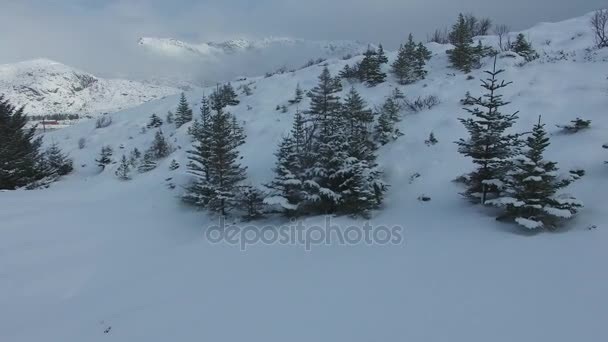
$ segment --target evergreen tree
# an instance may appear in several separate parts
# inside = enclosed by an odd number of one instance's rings
[[[447,51],[451,63],[453,67],[467,73],[471,71],[471,70],[478,61],[478,57],[476,53],[476,49],[473,45],[472,35],[466,22],[464,16],[460,14],[457,22],[453,27],[450,37],[451,42],[454,46],[454,49]]]
[[[44,152],[44,159],[49,169],[50,174],[60,176],[67,175],[73,171],[73,164],[72,160],[67,157],[67,155],[63,154],[56,142],[53,142],[49,148]]]
[[[354,67],[349,66],[348,64],[344,66],[344,67],[339,73],[339,77],[343,79],[351,80],[356,79],[361,79],[360,73],[359,71],[360,67],[361,66],[357,65]]]
[[[141,156],[141,152],[136,148],[134,148],[131,152],[129,158],[129,164],[133,167],[135,167],[137,165],[138,161]]]
[[[174,115],[171,111],[167,111],[169,112],[167,113],[165,121],[169,124],[172,124],[174,121]]]
[[[499,194],[505,174],[510,168],[509,160],[515,153],[518,139],[518,135],[504,133],[516,122],[518,112],[508,115],[501,113],[499,109],[509,103],[502,100],[502,95],[498,94],[499,90],[508,86],[512,82],[499,81],[497,77],[505,70],[496,70],[496,60],[495,58],[493,70],[486,72],[489,76],[486,80],[482,80],[482,87],[488,92],[481,97],[474,99],[475,109],[464,108],[473,117],[460,120],[470,134],[468,139],[461,139],[457,142],[460,153],[473,159],[473,163],[477,164],[477,169],[468,175],[468,188],[465,195],[474,200],[480,200],[484,205],[489,193]]]
[[[163,122],[162,119],[155,114],[152,114],[150,118],[150,120],[148,124],[147,123],[147,128],[157,128],[161,126],[162,126]]]
[[[130,175],[130,168],[129,163],[126,156],[124,155],[123,154],[120,164],[115,173],[117,177],[121,180],[128,180],[131,178]]]
[[[380,69],[382,64],[380,60],[381,58],[376,50],[368,46],[368,50],[364,54],[364,58],[359,64],[357,68],[359,77],[362,82],[366,82],[368,86],[372,87],[384,82],[387,75]]]
[[[189,105],[184,93],[182,93],[180,98],[180,102],[175,113],[175,117],[174,121],[177,129],[186,123],[191,121],[193,117],[193,112]]]
[[[395,140],[401,135],[402,135],[399,131],[395,129],[395,121],[391,117],[390,113],[386,111],[380,111],[374,133],[374,139],[382,145],[385,145],[391,141]]]
[[[17,109],[0,95],[0,190],[11,190],[22,187],[47,176],[43,169],[43,158],[41,157],[40,148],[42,142],[41,138],[35,138],[35,127],[26,130],[27,118],[23,111],[23,108]]]
[[[250,185],[240,186],[239,201],[240,199],[240,207],[245,208],[245,213],[244,218],[247,220],[254,220],[259,218],[263,216],[264,204],[264,194],[258,189]]]
[[[559,190],[567,186],[579,177],[576,173],[561,179],[557,174],[557,163],[545,160],[543,156],[545,149],[551,144],[539,117],[539,122],[534,128],[531,135],[526,139],[524,152],[514,158],[513,168],[506,177],[504,196],[489,203],[506,207],[506,213],[501,217],[513,220],[524,227],[531,229],[547,228],[554,229],[561,220],[571,218],[583,204],[570,195],[556,195]]]
[[[426,64],[432,57],[431,52],[419,41],[416,51],[416,57],[414,67],[414,74],[417,80],[421,80],[425,79],[428,72],[425,69]]]
[[[428,139],[425,142],[426,145],[429,146],[434,145],[438,143],[438,141],[435,136],[433,132],[431,132]]]
[[[156,166],[155,158],[152,151],[146,151],[148,152],[144,153],[142,161],[138,167],[138,172],[143,173],[148,172],[156,168],[157,164]]]
[[[231,114],[219,108],[211,116],[209,120],[209,129],[208,144],[205,149],[196,148],[190,152],[189,172],[196,178],[187,190],[184,200],[224,215],[230,210],[239,206],[238,190],[240,182],[245,179],[246,168],[238,164],[239,156],[238,147],[244,143],[245,136],[242,129],[237,124]]]
[[[309,197],[304,187],[305,183],[305,170],[310,166],[311,162],[309,155],[310,151],[310,145],[307,138],[306,126],[303,117],[298,111],[294,118],[294,122],[290,134],[282,139],[278,151],[274,154],[277,158],[276,164],[273,170],[275,174],[273,181],[266,186],[271,190],[270,197],[284,209],[287,216],[293,216],[304,211],[306,206],[306,201]]]
[[[162,130],[158,130],[155,135],[154,141],[153,141],[151,146],[148,151],[154,159],[161,159],[168,156],[172,152],[172,148],[166,140],[162,132]]]
[[[400,47],[397,58],[392,65],[392,70],[393,74],[397,77],[399,83],[403,85],[410,84],[416,81],[417,79],[415,72],[416,61],[417,57],[416,52],[416,45],[414,42],[412,33],[408,37],[408,42]]]
[[[227,105],[231,106],[235,106],[239,104],[238,96],[231,84],[232,83],[226,83],[222,88],[222,98],[224,99],[224,103]]]
[[[539,57],[535,50],[533,49],[531,44],[526,40],[524,35],[520,33],[517,36],[515,42],[513,42],[511,46],[511,50],[518,54],[526,59],[526,61],[531,61]]]
[[[388,63],[388,59],[385,54],[382,44],[379,44],[378,49],[376,55],[378,56],[376,57],[379,64],[384,64]]]
[[[111,156],[113,155],[113,151],[111,147],[109,146],[103,146],[100,153],[99,157],[96,161],[98,165],[102,170],[103,171],[107,165],[108,165],[113,162],[112,161]]]
[[[304,92],[301,88],[299,82],[296,87],[294,99],[287,101],[291,104],[297,104],[301,102],[303,100]]]

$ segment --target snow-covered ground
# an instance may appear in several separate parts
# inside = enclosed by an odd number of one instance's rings
[[[557,233],[527,234],[513,224],[495,222],[492,210],[471,205],[457,194],[463,190],[451,180],[472,168],[470,161],[457,153],[454,141],[467,134],[457,119],[466,115],[458,102],[467,91],[480,96],[479,80],[484,69],[473,71],[474,80],[447,67],[446,46],[428,45],[434,54],[426,81],[400,88],[409,97],[437,95],[442,104],[417,114],[405,114],[399,128],[405,135],[381,149],[379,161],[384,167],[390,188],[384,209],[373,214],[372,224],[404,226],[404,243],[386,246],[315,246],[309,253],[300,246],[254,245],[243,251],[234,246],[210,243],[203,234],[215,219],[185,206],[177,199],[188,179],[185,167],[190,141],[185,126],[177,130],[165,124],[162,129],[177,150],[154,170],[123,183],[114,176],[115,164],[100,174],[94,161],[103,145],[113,146],[115,161],[135,147],[145,150],[153,139],[154,130],[140,133],[153,112],[163,117],[179,103],[176,95],[113,114],[113,125],[97,130],[91,121],[45,135],[45,142],[57,141],[75,160],[75,172],[46,190],[0,192],[0,338],[7,341],[247,341],[531,341],[604,341],[608,339],[608,275],[604,264],[608,257],[608,207],[604,198],[608,185],[608,151],[600,147],[608,141],[608,80],[608,50],[591,50],[593,39],[586,16],[557,24],[542,24],[525,32],[541,55],[540,59],[522,66],[523,58],[499,58],[499,66],[507,70],[501,76],[514,83],[504,90],[505,99],[513,103],[505,110],[520,111],[516,131],[528,131],[541,114],[553,141],[546,154],[564,170],[585,168],[587,175],[567,189],[587,204],[577,217]],[[290,128],[296,106],[283,113],[274,109],[291,99],[297,84],[307,90],[315,86],[323,66],[315,66],[293,73],[252,79],[253,96],[240,96],[241,104],[229,109],[243,122],[248,137],[242,151],[250,180],[258,185],[270,180],[277,143]],[[354,84],[371,106],[380,104],[396,84],[391,80],[374,88]],[[561,134],[556,126],[578,117],[592,120],[591,129],[575,134]],[[328,66],[333,74],[352,61],[330,60]],[[196,108],[205,90],[186,94]],[[430,147],[423,144],[432,130],[440,143]],[[342,217],[333,222],[345,226],[364,222]],[[182,165],[178,170],[168,171],[172,158]],[[284,224],[274,217],[257,224]],[[308,218],[306,224],[321,224],[324,218]],[[429,203],[416,200],[422,193],[432,198]],[[86,147],[79,150],[78,139],[86,138]],[[484,37],[487,44],[495,42],[495,37]],[[308,107],[307,99],[299,107]]]

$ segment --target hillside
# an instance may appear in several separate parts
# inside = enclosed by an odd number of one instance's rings
[[[34,115],[57,114],[78,114],[83,115],[113,112],[137,106],[142,103],[178,93],[178,89],[174,88],[119,79],[104,79],[53,61],[41,59],[17,63],[0,65],[0,94],[3,94],[17,106],[26,106],[29,114]]]
[[[162,117],[178,105],[179,96],[170,96],[112,114],[113,125],[99,130],[91,121],[45,135],[45,143],[56,142],[74,158],[75,172],[45,190],[0,192],[0,278],[0,305],[0,331],[9,341],[165,341],[170,340],[249,341],[470,341],[474,342],[551,341],[604,341],[608,336],[608,279],[603,262],[608,258],[608,214],[603,196],[608,189],[608,151],[601,146],[608,141],[607,90],[608,49],[594,50],[588,16],[557,23],[544,23],[523,32],[542,56],[529,63],[511,54],[501,54],[498,63],[510,85],[502,94],[511,103],[505,111],[521,111],[514,131],[528,132],[541,114],[552,139],[546,157],[559,163],[561,171],[582,167],[587,174],[567,189],[585,203],[585,208],[563,229],[555,233],[528,234],[512,224],[496,222],[493,210],[472,205],[459,195],[463,188],[452,180],[473,168],[471,161],[458,154],[454,142],[467,134],[458,118],[467,115],[459,102],[469,90],[475,97],[482,94],[479,80],[492,61],[467,76],[448,67],[445,45],[427,44],[433,55],[426,80],[402,87],[392,78],[373,88],[353,83],[371,108],[381,104],[394,87],[398,87],[410,98],[435,94],[441,102],[437,107],[416,113],[404,112],[398,129],[405,135],[381,148],[379,159],[390,187],[383,210],[373,212],[372,225],[404,226],[404,242],[387,246],[320,244],[307,253],[302,246],[256,244],[241,252],[237,246],[210,243],[203,234],[218,220],[182,204],[178,198],[190,178],[185,167],[191,142],[186,125],[177,130],[166,124],[161,127],[176,150],[150,173],[136,174],[130,182],[121,182],[114,174],[116,163],[100,173],[95,161],[103,145],[113,146],[115,161],[135,147],[144,151],[152,141],[155,130],[142,131],[153,112]],[[233,85],[250,84],[252,96],[239,95],[240,105],[228,108],[243,123],[248,140],[241,150],[250,181],[261,186],[271,179],[277,145],[289,129],[298,106],[289,106],[287,114],[276,110],[277,105],[287,105],[298,83],[305,91],[314,87],[324,65],[317,65],[272,77],[256,77]],[[574,134],[563,134],[558,127],[578,117],[592,120],[591,129]],[[360,56],[350,60],[332,59],[325,62],[333,75]],[[211,88],[185,93],[196,110],[203,95],[211,93]],[[331,223],[345,227],[364,222],[355,218],[335,217]],[[255,223],[261,226],[290,224],[281,218],[269,218]],[[324,225],[324,217],[306,218],[305,225]],[[423,143],[432,131],[440,142],[432,147]],[[175,171],[168,170],[173,158],[182,166]],[[486,36],[483,43],[496,45],[497,37]],[[423,194],[432,198],[428,203],[417,200]],[[306,98],[298,107],[305,110],[310,102]],[[86,147],[79,149],[78,140],[85,137]],[[344,80],[344,95],[351,86]],[[387,53],[391,62],[397,54]]]

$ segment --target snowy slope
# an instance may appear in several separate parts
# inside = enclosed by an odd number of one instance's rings
[[[178,93],[178,89],[169,87],[118,79],[103,79],[56,62],[44,59],[39,59],[17,63],[0,65],[0,94],[3,94],[17,106],[26,106],[28,113],[33,115],[56,114],[97,114],[107,112],[113,112],[137,106],[145,102]]]
[[[113,145],[116,159],[134,147],[144,150],[152,140],[155,131],[140,132],[151,114],[175,109],[179,98],[173,96],[114,114],[114,125],[97,131],[91,121],[46,135],[46,142],[57,141],[75,160],[76,172],[44,191],[0,192],[0,306],[0,336],[9,341],[182,341],[470,341],[474,342],[551,341],[605,341],[608,337],[608,274],[604,271],[608,253],[608,214],[604,197],[608,186],[608,152],[600,147],[608,141],[607,91],[608,50],[594,51],[586,17],[560,23],[542,24],[525,32],[543,57],[522,66],[523,59],[501,56],[499,66],[507,69],[503,76],[514,83],[503,92],[511,110],[521,112],[516,131],[528,131],[541,114],[553,139],[546,156],[558,162],[562,170],[583,167],[588,174],[568,189],[587,205],[562,233],[529,235],[510,224],[496,222],[491,210],[468,204],[458,194],[462,189],[451,180],[472,168],[471,162],[457,153],[454,142],[466,133],[457,118],[466,115],[458,102],[467,90],[480,95],[479,82],[449,68],[444,46],[429,44],[433,54],[427,80],[401,88],[408,97],[434,94],[442,100],[440,106],[415,114],[405,113],[399,129],[406,135],[381,149],[379,158],[391,187],[383,210],[375,213],[371,223],[405,226],[405,243],[393,246],[318,246],[306,253],[301,247],[256,245],[241,253],[237,247],[211,244],[202,235],[215,219],[182,205],[177,198],[189,178],[184,167],[190,142],[185,126],[177,130],[166,125],[162,128],[177,150],[153,171],[121,183],[114,175],[115,164],[100,173],[93,163],[102,145]],[[229,109],[243,122],[248,138],[242,150],[251,181],[259,184],[270,180],[276,146],[291,125],[295,107],[285,114],[275,110],[276,105],[287,103],[298,83],[306,90],[314,86],[323,66],[315,66],[292,73],[248,80],[255,93]],[[397,83],[391,80],[375,88],[354,84],[371,106],[380,104]],[[592,129],[573,135],[562,135],[556,126],[579,116],[592,121]],[[333,74],[352,61],[332,60],[327,63]],[[423,142],[432,130],[440,143],[428,148]],[[205,90],[186,93],[196,107]],[[363,222],[342,217],[333,222],[345,226]],[[168,165],[174,157],[183,167],[169,172]],[[321,224],[324,218],[308,218],[306,224]],[[283,224],[282,219],[269,219],[259,224]],[[423,193],[433,199],[425,203],[416,200]],[[80,150],[77,141],[86,137],[87,146]],[[483,76],[482,69],[471,73],[477,79]],[[488,44],[496,37],[484,37]],[[178,185],[172,191],[167,183]]]

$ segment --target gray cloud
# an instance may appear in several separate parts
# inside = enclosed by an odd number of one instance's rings
[[[490,17],[497,23],[507,23],[516,30],[526,28],[540,21],[555,21],[577,16],[606,5],[605,0],[510,0],[247,0],[182,0],[172,1],[150,0],[3,0],[0,6],[0,64],[40,57],[46,57],[105,76],[143,77],[153,75],[160,65],[151,55],[143,53],[136,43],[139,36],[173,37],[193,42],[241,37],[286,36],[323,40],[348,39],[383,43],[390,48],[395,48],[410,31],[420,39],[436,28],[450,25],[458,12],[471,12],[477,15]],[[164,65],[165,71],[171,71],[171,66]]]

